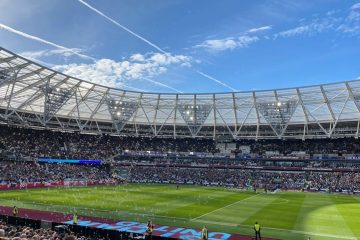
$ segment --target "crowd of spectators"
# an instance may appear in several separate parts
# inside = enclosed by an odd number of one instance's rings
[[[128,152],[133,155],[152,154],[151,155],[165,153],[169,156],[183,156],[179,153],[202,153],[206,156],[215,156],[220,153],[216,141],[209,139],[204,139],[186,138],[182,139],[141,137],[98,135],[83,134],[76,132],[71,133],[47,130],[40,130],[0,125],[0,152],[12,153],[16,157],[28,157],[32,158],[45,157],[76,159],[108,159],[119,154]],[[320,154],[326,155],[327,154],[340,157],[350,154],[360,159],[360,140],[353,138],[341,138],[339,139],[315,139],[303,141],[301,140],[239,140],[235,141],[235,148],[230,152],[235,156],[243,156],[264,157],[270,152],[280,156],[289,157],[295,152],[301,152],[310,158]],[[249,146],[249,153],[243,153],[243,146]]]
[[[284,171],[267,171],[251,170],[204,168],[169,167],[143,166],[132,166],[129,170],[130,174],[128,180],[132,182],[178,183],[205,185],[210,185],[230,187],[241,188],[255,188],[278,189],[309,190],[350,191],[360,191],[360,172],[328,172],[302,171],[298,172]]]
[[[59,164],[55,163],[45,164],[40,164],[36,162],[30,161],[0,161],[0,184],[32,183],[33,182],[52,182],[66,180],[99,180],[110,179],[111,177],[109,170],[104,166],[77,165],[67,164]]]
[[[112,166],[117,167],[115,161],[107,161],[106,165],[94,166],[63,164],[40,164],[36,162],[37,158],[42,157],[73,159],[108,159],[112,156],[122,153],[132,153],[128,155],[121,155],[120,160],[130,162],[146,162],[156,166],[157,164],[178,165],[174,167],[157,167],[135,166],[130,177],[130,181],[169,182],[192,182],[196,184],[209,184],[227,185],[237,187],[255,186],[272,188],[277,187],[283,188],[300,189],[305,187],[317,189],[330,188],[339,189],[344,188],[348,190],[359,189],[359,173],[344,172],[336,171],[328,173],[323,173],[314,171],[296,172],[257,171],[249,169],[234,169],[227,167],[220,169],[211,167],[215,165],[228,166],[249,166],[253,167],[278,166],[315,168],[349,168],[354,170],[360,168],[360,164],[355,161],[323,161],[304,159],[298,161],[264,158],[253,159],[230,157],[225,159],[198,155],[193,157],[192,152],[217,154],[216,142],[210,139],[170,139],[139,137],[123,137],[104,135],[94,135],[46,130],[38,130],[16,127],[0,126],[0,160],[3,153],[10,153],[14,155],[16,160],[25,158],[31,161],[5,161],[10,159],[4,158],[0,163],[0,183],[16,183],[43,182],[65,180],[99,180],[112,178]],[[250,153],[260,157],[270,152],[276,152],[285,156],[294,152],[304,152],[308,154],[335,154],[339,156],[346,154],[360,155],[360,140],[353,138],[341,139],[287,140],[262,140],[256,141],[240,140],[235,143],[236,148],[232,154],[243,156],[242,146],[248,146]],[[187,168],[191,166],[205,165],[205,168]],[[158,153],[147,156],[142,155],[147,152]],[[171,156],[160,154],[170,152]],[[190,154],[178,155],[185,152]]]
[[[353,138],[337,138],[335,139],[324,139],[298,140],[286,139],[288,140],[260,140],[256,141],[242,140],[237,141],[237,145],[247,145],[251,146],[251,152],[259,155],[263,154],[267,151],[277,151],[282,154],[288,155],[295,151],[302,151],[311,155],[316,154],[360,154],[360,140]]]
[[[360,168],[360,161],[328,160],[282,160],[262,159],[258,160],[240,159],[226,159],[192,158],[178,158],[174,159],[170,158],[150,158],[152,159],[144,158],[135,158],[121,158],[121,161],[115,162],[111,162],[115,164],[120,163],[135,164],[139,162],[144,164],[161,165],[173,165],[177,166],[181,165],[202,166],[221,166],[244,167],[292,167],[315,168],[321,168],[344,169],[356,169]]]
[[[160,165],[155,163],[132,162],[126,165],[121,164],[84,165],[57,163],[39,163],[32,161],[0,161],[0,184],[17,184],[39,182],[45,182],[94,180],[106,180],[116,178],[123,178],[116,174],[126,172],[126,180],[132,182],[171,183],[181,183],[203,185],[212,185],[239,188],[246,188],[291,189],[295,189],[299,190],[303,189],[320,190],[328,189],[334,191],[360,191],[360,170],[350,172],[346,171],[335,171],[327,172],[311,170],[295,171],[291,171],[292,168],[276,170],[259,169],[257,163],[252,161],[245,161],[243,166],[252,166],[248,169],[241,169],[235,168],[241,165],[224,165],[220,167],[216,167],[216,165],[188,165],[184,164],[176,165]]]
[[[27,240],[25,239],[34,240],[86,240],[88,239],[82,236],[77,236],[73,233],[60,234],[54,230],[42,228],[38,229],[34,229],[30,227],[24,226],[12,225],[2,222],[0,222],[0,240]]]
[[[38,130],[23,128],[9,127],[0,125],[0,149],[13,154],[17,157],[29,157],[33,158],[46,157],[74,159],[106,159],[126,150],[136,151],[173,152],[216,152],[213,140],[184,139],[180,140],[176,139],[168,139],[144,137],[120,137],[105,135],[95,135],[75,133],[62,132],[46,130]]]

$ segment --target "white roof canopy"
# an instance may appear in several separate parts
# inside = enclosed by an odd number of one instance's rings
[[[302,138],[358,136],[359,132],[360,102],[360,80],[293,88],[243,92],[203,94],[186,94],[152,93],[128,91],[106,87],[65,75],[23,58],[5,49],[0,48],[0,120],[7,123],[35,127],[44,127],[62,130],[80,131],[90,133],[102,133],[136,135],[146,135],[176,137],[188,136],[193,137],[206,137],[229,136],[233,138]]]

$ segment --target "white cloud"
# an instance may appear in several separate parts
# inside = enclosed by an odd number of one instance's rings
[[[349,14],[348,18],[349,20],[354,21],[360,20],[360,12],[358,11],[353,11]]]
[[[244,35],[237,38],[233,38],[215,39],[207,40],[200,44],[195,46],[195,48],[203,48],[210,51],[215,51],[215,52],[227,50],[232,50],[238,48],[245,48],[249,46],[251,44],[259,40],[259,38],[255,36]]]
[[[169,67],[180,66],[191,66],[191,58],[184,55],[174,55],[158,53],[148,55],[135,54],[130,57],[129,60],[117,61],[109,59],[101,59],[97,60],[93,63],[87,64],[83,63],[79,64],[74,63],[65,65],[57,65],[53,67],[53,69],[78,78],[91,81],[103,85],[113,87],[123,87],[125,82],[133,80],[137,80],[154,77],[167,72]],[[157,84],[172,90],[176,89],[162,83],[161,84]]]
[[[53,69],[62,72],[71,76],[90,81],[107,86],[114,87],[117,85],[117,80],[126,69],[126,62],[119,62],[119,63],[109,59],[101,59],[94,63],[88,64],[78,64],[58,65],[53,67]]]
[[[136,61],[141,62],[145,61],[145,57],[141,54],[137,53],[138,54],[134,54],[130,57],[131,61]]]
[[[152,55],[149,60],[153,62],[154,63],[162,65],[179,64],[185,64],[189,66],[191,59],[189,56],[181,55],[174,55],[158,53],[156,53]]]
[[[360,3],[357,3],[352,6],[348,15],[336,29],[336,31],[352,36],[359,36],[360,34]]]
[[[351,22],[360,20],[360,3],[356,3],[358,4],[354,4],[351,8],[351,10],[347,18],[347,20]]]
[[[235,40],[227,38],[228,39],[217,39],[207,40],[200,44],[195,47],[210,49],[208,50],[221,51],[226,50],[231,49],[229,50],[235,49],[237,45]]]
[[[255,36],[251,36],[243,35],[245,36],[240,36],[237,40],[238,47],[243,48],[247,47],[251,44],[258,41],[259,39],[259,38]]]
[[[301,34],[309,32],[311,28],[307,25],[303,26],[301,26],[278,33],[279,36],[286,37],[292,37],[297,35],[301,35]]]
[[[72,56],[75,54],[72,52],[76,52],[81,53],[82,51],[81,49],[75,48],[71,48],[70,51],[62,49],[43,50],[37,51],[28,51],[20,53],[20,55],[26,58],[33,59],[37,59],[41,58],[46,57],[57,55],[68,57]]]
[[[360,2],[358,3],[357,3],[351,6],[351,10],[353,10],[360,9]]]
[[[136,89],[130,86],[126,86],[124,83],[130,80],[137,80],[141,79],[145,81],[150,82],[159,86],[168,88],[173,91],[182,92],[166,84],[155,81],[150,78],[167,72],[169,67],[179,66],[182,67],[191,67],[192,58],[185,55],[176,55],[157,53],[142,54],[138,53],[131,55],[128,60],[116,61],[109,59],[97,59],[92,63],[76,63],[60,65],[55,65],[46,63],[40,60],[42,58],[57,55],[68,57],[74,55],[67,50],[59,49],[55,49],[51,50],[29,51],[21,53],[22,56],[31,60],[50,67],[56,70],[77,78],[94,82],[103,85],[113,87],[126,87]],[[70,50],[79,52],[82,50],[74,48]]]
[[[334,28],[334,23],[335,19],[329,21],[329,19],[325,19],[327,20],[316,20],[308,24],[303,25],[287,30],[280,32],[277,34],[275,34],[275,37],[292,37],[305,34],[310,35],[317,33],[324,32]]]
[[[268,25],[269,26],[264,26],[262,27],[249,29],[247,32],[252,33],[264,31],[271,30],[272,28],[272,26]]]
[[[308,35],[308,36],[324,32],[331,31],[349,35],[360,35],[360,2],[352,6],[345,15],[340,15],[342,11],[331,11],[330,10],[331,14],[327,13],[326,16],[313,18],[306,21],[301,21],[301,25],[278,33],[274,34],[274,38],[281,37],[287,38],[302,35]]]

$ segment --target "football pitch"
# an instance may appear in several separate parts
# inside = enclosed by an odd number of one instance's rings
[[[263,236],[281,239],[321,239],[360,239],[360,196],[319,193],[286,192],[270,193],[258,193],[213,187],[181,186],[178,191],[174,185],[146,184],[128,184],[130,185],[86,187],[19,190],[0,191],[0,205],[9,206],[15,205],[21,208],[27,208],[67,213],[72,213],[76,211],[81,215],[109,218],[117,220],[127,220],[145,222],[150,219],[156,224],[194,228],[200,228],[205,224],[210,231],[215,231],[251,235],[253,231],[252,227],[256,220],[261,224]]]

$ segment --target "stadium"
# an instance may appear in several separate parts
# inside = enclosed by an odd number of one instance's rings
[[[64,73],[0,46],[0,239],[224,239],[235,240],[268,239],[315,240],[360,239],[360,79],[302,86],[260,90],[202,93],[180,93],[135,91],[104,85]]]

